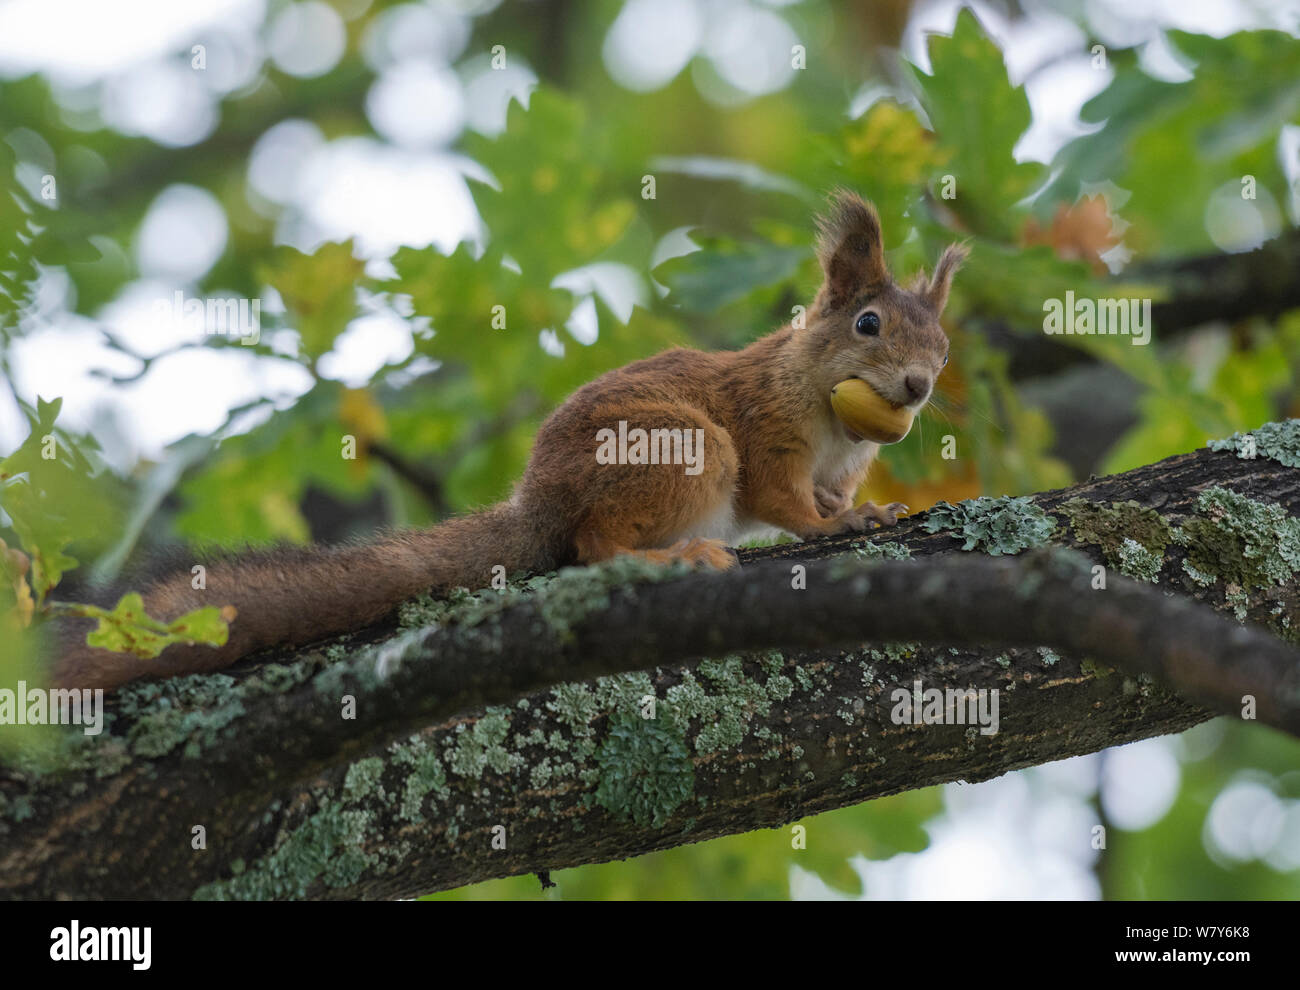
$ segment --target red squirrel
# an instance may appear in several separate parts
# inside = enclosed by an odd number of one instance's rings
[[[843,427],[829,405],[832,387],[851,376],[863,379],[888,401],[915,412],[925,404],[948,357],[949,341],[939,323],[953,277],[967,252],[960,244],[944,249],[931,279],[922,272],[906,288],[895,283],[885,263],[880,225],[874,208],[852,193],[839,191],[818,223],[817,254],[825,277],[800,329],[787,324],[738,351],[708,352],[678,348],[609,372],[571,394],[540,426],[525,474],[508,501],[422,530],[391,533],[364,544],[248,552],[207,565],[206,590],[194,590],[188,570],[157,580],[142,592],[147,613],[165,621],[207,604],[237,608],[225,646],[173,645],[151,660],[86,646],[87,620],[69,620],[53,676],[59,687],[113,688],[141,676],[169,676],[218,670],[259,649],[299,645],[370,625],[419,592],[485,587],[495,574],[595,563],[622,554],[727,569],[737,562],[729,546],[763,532],[784,531],[802,539],[894,524],[905,505],[853,504],[853,497],[880,448]],[[600,451],[636,429],[681,432],[697,443],[689,471],[680,463],[611,463]]]

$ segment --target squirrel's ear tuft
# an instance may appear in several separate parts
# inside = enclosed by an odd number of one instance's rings
[[[953,277],[969,253],[969,248],[964,244],[954,244],[948,246],[941,255],[932,280],[922,293],[926,301],[936,314],[941,314],[946,304]]]
[[[823,291],[832,306],[859,293],[875,293],[885,288],[891,279],[884,258],[880,223],[874,208],[851,191],[840,189],[833,194],[828,212],[818,220],[817,254],[825,276]]]

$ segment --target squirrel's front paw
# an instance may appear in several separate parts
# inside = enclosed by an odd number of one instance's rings
[[[851,495],[846,493],[821,486],[814,486],[815,501],[818,512],[824,518],[834,518],[852,507]]]
[[[904,503],[894,502],[882,507],[868,501],[859,506],[857,511],[865,520],[873,523],[879,527],[895,525],[900,515],[907,512],[908,508]]]

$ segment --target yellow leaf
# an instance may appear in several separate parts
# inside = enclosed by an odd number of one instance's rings
[[[344,427],[361,441],[364,448],[366,442],[376,439],[385,439],[388,434],[388,424],[383,410],[368,388],[345,389],[340,402],[339,417]]]

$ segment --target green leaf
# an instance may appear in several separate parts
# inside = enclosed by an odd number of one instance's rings
[[[15,169],[17,162],[12,147],[0,141],[0,227],[0,335],[6,336],[17,329],[19,320],[30,304],[39,272],[37,264],[62,265],[72,262],[98,261],[102,255],[77,227],[78,221],[67,212],[50,209],[46,204],[31,197],[17,180]]]
[[[71,263],[91,263],[99,261],[102,256],[100,251],[87,240],[76,238],[69,238],[60,230],[48,227],[33,239],[30,246],[33,256],[43,265],[65,265]]]
[[[288,246],[279,248],[271,263],[260,268],[260,277],[280,293],[289,315],[301,338],[304,352],[312,361],[330,350],[335,340],[357,313],[356,287],[364,272],[364,262],[353,256],[353,241],[324,243],[310,256]]]
[[[1218,39],[1172,31],[1168,39],[1193,64],[1193,78],[1175,84],[1153,79],[1131,57],[1114,59],[1116,74],[1110,85],[1082,108],[1083,120],[1105,126],[1068,144],[1057,157],[1058,175],[1040,201],[1044,209],[1059,199],[1072,200],[1084,183],[1111,182],[1130,195],[1122,210],[1122,219],[1133,226],[1125,240],[1133,251],[1181,256],[1215,248],[1205,221],[1210,208],[1230,227],[1234,212],[1253,227],[1257,216],[1285,222],[1285,205],[1291,195],[1277,150],[1281,127],[1300,122],[1300,41],[1278,31],[1248,31]],[[1254,202],[1243,196],[1242,178],[1251,176],[1257,188]]]
[[[900,853],[916,853],[928,848],[929,836],[923,825],[942,811],[942,788],[932,787],[882,798],[823,814],[804,822],[808,830],[807,848],[793,855],[793,863],[816,873],[831,887],[856,895],[862,890],[860,874],[852,867],[852,859],[859,856],[875,860],[884,859]]]
[[[491,171],[500,188],[478,187],[474,199],[487,225],[493,246],[516,261],[527,284],[546,288],[555,276],[592,260],[619,240],[637,212],[633,195],[639,188],[630,178],[620,188],[617,174],[605,167],[611,156],[607,132],[590,127],[580,103],[542,86],[531,94],[528,109],[515,102],[509,107],[506,130],[494,140],[472,135],[466,140],[466,150]]]
[[[221,646],[227,642],[229,628],[222,609],[210,606],[191,611],[168,623],[157,621],[146,614],[140,593],[131,592],[123,595],[112,611],[95,606],[79,604],[57,603],[60,612],[100,620],[96,629],[87,634],[86,643],[91,646],[145,658],[157,657],[166,647],[177,643]],[[233,609],[228,609],[225,616],[234,618]]]
[[[711,312],[743,298],[756,290],[792,277],[811,252],[809,247],[787,247],[755,242],[744,242],[725,237],[696,237],[702,250],[667,260],[654,269],[654,276],[672,290],[669,299],[692,311]]]
[[[36,410],[21,403],[32,430],[18,449],[0,461],[0,507],[10,518],[12,527],[32,563],[31,586],[39,604],[66,572],[78,566],[78,560],[64,551],[75,542],[94,548],[112,537],[121,510],[117,493],[109,488],[107,473],[97,474],[83,449],[90,446],[54,426],[62,401],[38,399]]]
[[[933,133],[924,128],[913,111],[885,98],[877,102],[861,116],[830,136],[813,135],[808,142],[806,183],[822,191],[844,186],[869,195],[879,214],[886,249],[892,250],[904,242],[912,230],[915,210],[928,182],[942,165],[952,157],[953,149],[940,146]]]
[[[532,363],[537,357],[536,338],[541,330],[561,326],[574,306],[570,293],[530,282],[504,264],[502,254],[494,248],[476,260],[468,244],[461,244],[452,255],[443,255],[434,248],[403,248],[391,259],[397,277],[379,284],[383,290],[409,295],[416,316],[429,318],[435,336],[430,340],[417,340],[417,348],[441,360],[455,359],[471,365],[490,364],[495,375],[512,362]]]
[[[1018,227],[1017,204],[1032,192],[1045,173],[1038,163],[1016,163],[1012,150],[1033,119],[1024,90],[1009,83],[1002,53],[968,8],[959,13],[952,37],[932,35],[929,47],[932,75],[911,67],[924,109],[941,144],[953,154],[947,168],[956,179],[956,199],[946,202],[976,233],[1013,241]]]
[[[177,529],[191,541],[225,546],[282,540],[306,544],[311,536],[307,524],[299,510],[299,502],[308,485],[317,483],[334,492],[354,496],[364,490],[366,479],[358,461],[342,458],[342,437],[349,432],[338,419],[343,388],[337,382],[322,381],[289,409],[278,413],[248,433],[223,440],[215,456],[181,483],[180,491],[185,508],[176,518]]]

